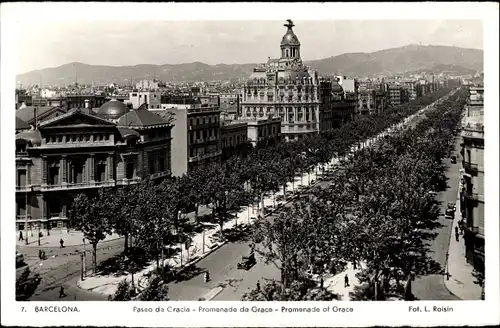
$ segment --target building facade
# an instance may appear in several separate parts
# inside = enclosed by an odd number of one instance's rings
[[[91,194],[96,193],[99,188],[106,188],[135,183],[148,176],[154,179],[170,176],[170,133],[172,126],[167,122],[156,116],[145,123],[131,118],[132,123],[125,127],[94,115],[89,115],[76,108],[67,113],[39,123],[37,129],[22,132],[16,135],[16,229],[46,234],[55,229],[67,229],[72,200],[78,194],[83,192]]]
[[[297,140],[307,135],[319,133],[320,129],[319,118],[320,120],[319,80],[318,73],[303,64],[300,55],[300,43],[293,31],[293,22],[289,20],[285,25],[287,32],[283,37],[280,45],[281,55],[279,59],[269,59],[267,63],[255,68],[243,89],[241,103],[242,108],[241,117],[252,119],[263,118],[269,116],[276,116],[281,118],[281,132],[286,140]]]
[[[129,93],[129,101],[134,109],[140,108],[145,103],[149,109],[161,109],[161,93],[154,91],[134,91]]]
[[[222,162],[234,156],[246,157],[249,149],[248,132],[248,126],[247,122],[237,121],[221,121],[221,129],[220,127],[221,136]]]
[[[220,118],[221,110],[217,107],[207,107],[196,106],[187,108],[171,108],[164,110],[149,110],[153,113],[163,116],[167,114],[172,115],[174,127],[172,129],[172,152],[176,155],[172,157],[172,174],[175,176],[180,176],[198,167],[202,167],[211,163],[220,163],[222,154],[221,143]]]
[[[241,118],[240,121],[245,121],[248,125],[248,141],[252,146],[252,148],[269,146],[277,144],[283,140],[282,127],[282,123],[280,117],[275,117],[269,116],[266,118]]]
[[[236,116],[240,116],[239,110],[240,102],[240,98],[238,93],[224,93],[220,94],[220,110],[229,114],[232,114]]]
[[[372,89],[367,89],[359,92],[359,99],[357,109],[358,107],[358,113],[361,115],[368,115],[377,112],[376,95],[376,91]]]
[[[483,87],[470,87],[468,101],[466,105],[466,113],[463,121],[462,132],[462,150],[461,152],[463,169],[461,191],[461,212],[465,225],[464,236],[466,251],[466,260],[477,269],[484,273],[484,238],[485,234],[484,229],[485,212],[484,195],[484,126]]]

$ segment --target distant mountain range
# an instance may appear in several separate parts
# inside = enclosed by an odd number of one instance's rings
[[[442,71],[474,73],[479,70],[483,70],[483,50],[444,46],[437,46],[410,45],[402,47],[389,49],[368,53],[348,53],[319,60],[305,61],[306,64],[319,71],[321,75],[341,74],[356,77],[365,77],[381,75],[387,76],[413,72],[431,72],[438,74]],[[24,86],[39,84],[42,79],[43,85],[65,85],[74,83],[77,75],[78,83],[89,84],[129,83],[130,79],[137,81],[141,79],[155,77],[161,80],[169,82],[184,82],[226,80],[233,80],[249,76],[256,64],[227,64],[210,65],[199,62],[174,65],[158,65],[144,64],[132,66],[117,66],[89,65],[81,63],[71,63],[56,67],[33,71],[19,75],[15,78]]]

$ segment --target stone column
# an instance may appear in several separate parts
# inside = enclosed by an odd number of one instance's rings
[[[89,158],[90,174],[90,181],[94,181],[95,179],[95,154],[90,154]]]
[[[65,155],[64,154],[61,158],[61,167],[62,173],[61,171],[62,178],[62,182],[63,184],[67,182],[67,156]]]
[[[26,183],[28,186],[31,185],[31,165],[29,164],[27,164],[27,168],[26,172],[27,176],[26,179]]]
[[[114,162],[113,157],[114,153],[108,153],[107,164],[107,174],[108,180],[113,180],[113,176],[114,168],[113,169]]]
[[[48,184],[47,183],[48,168],[47,157],[46,156],[42,156],[42,184],[44,185]]]

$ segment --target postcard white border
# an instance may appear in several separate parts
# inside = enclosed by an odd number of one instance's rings
[[[198,326],[202,327],[245,326],[277,326],[281,327],[308,326],[439,325],[485,325],[498,323],[499,295],[499,273],[498,146],[498,59],[498,3],[469,3],[235,3],[176,3],[161,4],[105,3],[3,3],[1,9],[1,127],[1,196],[1,252],[2,256],[1,275],[1,319],[3,325],[39,326],[52,325],[142,326]],[[15,21],[34,26],[42,21],[83,20],[282,20],[288,18],[299,20],[348,20],[352,19],[379,20],[427,20],[470,19],[483,20],[485,64],[485,85],[486,145],[485,160],[488,178],[485,182],[486,213],[486,301],[420,302],[338,302],[328,304],[355,308],[352,314],[321,313],[316,315],[292,314],[284,315],[278,311],[271,314],[215,314],[193,315],[193,312],[168,315],[133,314],[132,308],[136,303],[69,302],[50,302],[43,305],[56,305],[77,306],[81,313],[20,313],[21,306],[31,309],[42,303],[35,302],[23,303],[14,303],[14,255],[15,235],[13,231],[14,205],[14,162],[9,159],[14,157],[14,100],[16,56],[8,46],[21,41],[16,36]],[[453,306],[454,313],[408,313],[408,306],[419,304],[431,307],[435,304]],[[235,302],[202,302],[203,306],[218,306],[251,307],[251,303]],[[170,305],[181,307],[185,304],[190,307],[198,307],[195,303],[186,302],[162,303],[164,308]],[[280,304],[275,303],[269,304],[262,303],[257,306],[279,308]],[[324,307],[326,303],[316,302],[310,306]],[[148,303],[144,306],[157,307],[155,303]],[[35,48],[32,56],[38,55]]]

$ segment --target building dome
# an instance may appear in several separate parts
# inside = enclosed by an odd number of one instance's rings
[[[297,37],[294,33],[292,29],[294,25],[292,21],[288,19],[288,23],[283,26],[287,27],[287,31],[285,35],[283,37],[281,42],[281,46],[300,46],[300,43]]]
[[[337,93],[343,93],[343,89],[341,85],[338,82],[334,81],[332,83],[332,92]]]
[[[42,138],[41,134],[39,130],[28,130],[30,131],[25,131],[20,133],[16,135],[16,141],[18,141],[22,140],[28,143],[32,147],[41,146],[42,142]]]
[[[300,43],[297,37],[294,33],[291,28],[287,31],[287,32],[283,37],[281,42],[281,46],[299,46],[300,44]]]
[[[126,105],[122,102],[121,102],[116,99],[113,99],[103,104],[99,109],[97,113],[99,117],[100,116],[110,118],[118,118],[122,116],[127,113],[128,109]]]

